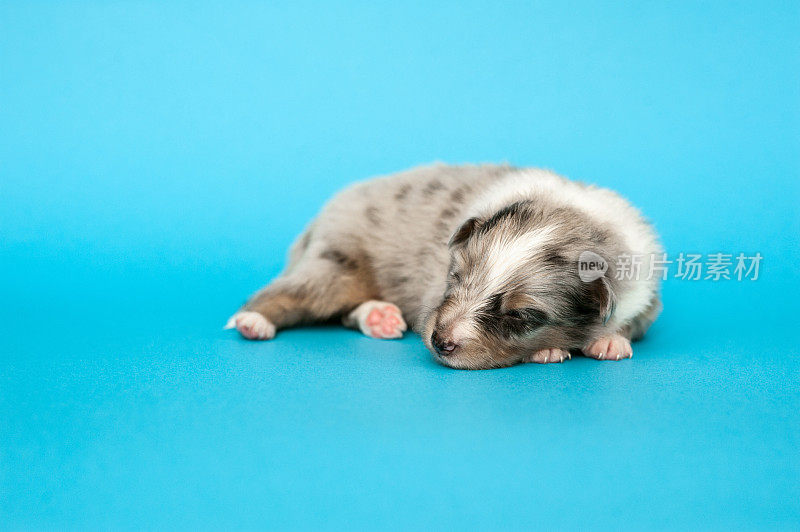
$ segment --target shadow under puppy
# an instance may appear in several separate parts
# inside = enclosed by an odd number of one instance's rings
[[[400,338],[410,323],[439,362],[450,367],[476,369],[508,366],[522,362],[561,362],[578,350],[595,359],[616,360],[632,357],[630,342],[642,336],[660,311],[658,276],[648,276],[651,259],[662,251],[655,232],[632,205],[612,191],[567,180],[549,171],[492,165],[468,166],[432,165],[355,184],[333,198],[291,247],[287,267],[278,278],[255,294],[229,321],[226,328],[236,328],[246,339],[265,340],[274,337],[276,329],[340,317],[345,324],[375,338]],[[587,252],[604,267],[588,277],[580,269]],[[617,260],[627,257],[638,269],[616,276]]]

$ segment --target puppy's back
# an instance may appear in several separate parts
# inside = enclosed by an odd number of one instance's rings
[[[501,165],[472,165],[454,166],[435,164],[372,179],[352,185],[332,198],[313,224],[314,239],[347,255],[355,254],[367,257],[382,298],[397,304],[412,327],[417,323],[421,306],[431,303],[443,293],[448,260],[447,242],[477,198],[489,187],[511,171],[512,167]]]

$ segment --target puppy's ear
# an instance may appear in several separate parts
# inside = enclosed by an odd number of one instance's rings
[[[448,246],[451,248],[465,244],[472,235],[480,223],[477,217],[472,217],[467,220],[455,231],[450,240]]]
[[[611,281],[604,275],[590,283],[590,291],[593,302],[603,320],[604,325],[611,319],[616,307],[616,298]]]

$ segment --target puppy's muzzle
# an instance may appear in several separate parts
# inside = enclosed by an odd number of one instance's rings
[[[450,356],[458,349],[458,345],[449,338],[440,336],[435,330],[431,337],[431,343],[436,351],[441,356]]]

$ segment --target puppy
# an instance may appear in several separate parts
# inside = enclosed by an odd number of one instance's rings
[[[662,251],[655,232],[632,205],[612,191],[574,182],[545,170],[493,165],[467,166],[432,165],[374,179],[351,186],[333,198],[291,247],[285,272],[254,295],[229,321],[226,328],[235,328],[249,340],[271,339],[279,328],[342,317],[343,323],[375,338],[400,338],[409,326],[419,334],[437,361],[453,368],[477,369],[509,366],[523,362],[550,363],[563,361],[576,352],[601,360],[619,360],[633,356],[630,341],[641,337],[660,312],[659,276],[648,275],[651,260]],[[629,258],[639,271],[622,271],[620,259]]]

